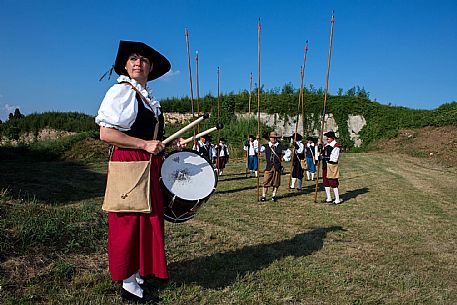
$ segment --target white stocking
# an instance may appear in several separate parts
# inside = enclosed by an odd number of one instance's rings
[[[138,284],[142,285],[143,283],[144,285],[144,279],[142,278],[141,277],[138,271],[136,274],[135,272],[135,278]]]
[[[332,200],[331,196],[331,192],[330,187],[325,187],[325,190],[327,198],[326,200],[327,202],[331,202]]]
[[[293,188],[291,189],[295,188],[295,186],[296,178],[291,178],[291,183],[290,188]]]
[[[339,191],[339,189],[337,188],[333,188],[333,189],[335,196],[335,202],[338,203],[340,202]]]
[[[141,298],[143,297],[143,291],[139,285],[136,280],[136,274],[133,274],[133,275],[123,281],[123,283],[122,287],[127,291]]]

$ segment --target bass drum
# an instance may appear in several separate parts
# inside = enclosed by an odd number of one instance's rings
[[[170,222],[177,223],[184,222],[194,217],[201,205],[206,202],[215,190],[217,183],[217,176],[211,164],[204,158],[194,151],[187,150],[176,151],[169,154],[164,161],[161,167],[161,177],[160,177],[163,194],[164,206],[164,219]]]

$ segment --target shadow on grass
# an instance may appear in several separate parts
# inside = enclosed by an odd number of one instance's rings
[[[224,175],[224,174],[220,176],[219,177],[218,182],[237,181],[235,180],[247,180],[251,178],[244,176],[233,177],[227,178],[228,175]]]
[[[258,187],[255,185],[253,186],[249,186],[235,189],[231,189],[222,191],[216,191],[216,194],[226,194],[240,192],[242,191],[255,189]]]
[[[347,191],[344,195],[340,196],[346,201],[356,198],[358,195],[365,194],[369,192],[369,189],[366,187],[358,189],[349,191]]]
[[[303,186],[301,192],[296,189],[292,189],[289,191],[287,191],[287,184],[285,192],[287,193],[282,194],[280,193],[277,197],[278,199],[282,199],[287,198],[300,196],[310,194],[315,192],[315,183],[313,180],[312,184],[305,186]],[[324,191],[323,183],[319,183],[318,188],[318,192],[320,192]],[[310,182],[312,181],[307,181]]]
[[[0,190],[7,190],[9,194],[18,199],[43,201],[52,204],[64,204],[71,201],[76,201],[103,196],[104,194],[106,179],[106,174],[96,173],[83,164],[78,162],[66,161],[34,161],[11,160],[0,162]]]
[[[238,250],[221,253],[217,253],[210,256],[198,258],[193,260],[174,263],[169,266],[170,273],[175,282],[179,285],[184,285],[188,283],[196,283],[206,288],[218,289],[227,287],[239,278],[247,274],[266,268],[274,262],[281,259],[289,256],[300,257],[309,255],[323,248],[324,240],[329,232],[342,231],[346,231],[340,226],[333,226],[325,228],[319,228],[303,233],[297,235],[293,238],[272,243],[245,247]]]

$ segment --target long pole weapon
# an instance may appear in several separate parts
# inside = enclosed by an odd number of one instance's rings
[[[301,89],[301,93],[302,97],[301,96],[302,104],[302,124],[303,130],[302,128],[303,134],[303,138],[305,135],[305,126],[304,107],[304,91],[305,91],[303,87],[304,85],[302,81]],[[306,64],[308,48],[308,40],[306,40],[306,43],[304,51],[304,62],[303,69],[305,69],[306,68]]]
[[[196,85],[197,103],[197,113],[199,117],[200,115],[200,108],[199,91],[199,76],[198,71],[199,73],[198,64],[199,55],[198,57],[198,51],[196,51],[196,56],[195,61],[196,59]],[[197,128],[198,132],[200,132],[200,126],[198,123]]]
[[[249,92],[248,111],[248,124],[247,136],[246,138],[248,142],[248,147],[246,153],[246,157],[245,172],[246,178],[248,174],[249,155],[249,151],[250,147],[249,138],[250,129],[251,121],[251,107],[252,79],[252,71],[250,74],[250,87]],[[255,153],[255,148],[254,151]]]
[[[217,91],[218,111],[218,122],[220,122],[220,69],[218,65],[217,70]],[[216,149],[217,157],[216,162],[216,166],[218,175],[220,174],[220,170],[222,169],[219,169],[220,165],[220,153],[222,149],[222,147],[220,147],[220,128],[218,131],[218,139]]]
[[[328,84],[330,69],[331,56],[332,46],[333,28],[334,26],[334,11],[332,11],[331,25],[330,34],[330,41],[328,55],[328,65],[326,77],[326,85],[324,93],[324,97],[323,108],[321,125],[320,138],[319,143],[323,144],[323,136],[325,119],[326,109],[326,105],[328,89]],[[319,182],[320,161],[319,159],[318,163],[316,179],[315,190],[314,202],[317,203],[318,182]]]
[[[261,87],[260,78],[260,35],[261,29],[260,18],[259,16],[258,23],[258,74],[257,95],[257,116],[258,122],[257,135],[258,149],[257,156],[258,160],[257,173],[257,201],[261,200],[260,199],[260,193],[259,195],[260,187],[260,175],[259,171],[260,165],[260,85]]]
[[[298,126],[300,110],[300,107],[302,104],[301,100],[302,98],[303,81],[304,77],[304,69],[301,65],[300,70],[301,82],[299,96],[298,95],[297,110],[296,123],[294,136],[293,140],[292,157],[292,161],[290,167],[290,171],[288,185],[288,191],[290,191],[291,185],[292,174],[295,157],[295,146],[296,138],[298,130]],[[299,161],[298,156],[297,157],[297,161]],[[297,165],[300,166],[300,164]]]
[[[191,69],[190,50],[189,46],[188,31],[186,27],[185,32],[186,43],[188,62],[188,67],[190,83],[190,94],[191,104],[192,118],[194,118],[194,110],[193,91],[192,76]],[[194,126],[194,147],[196,144],[196,139],[195,137],[196,133],[196,129]]]

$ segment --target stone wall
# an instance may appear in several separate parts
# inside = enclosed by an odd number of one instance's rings
[[[260,120],[268,126],[274,128],[277,133],[282,137],[291,137],[295,131],[296,125],[296,117],[285,117],[278,114],[274,114],[260,113]],[[354,143],[354,147],[360,147],[362,143],[359,134],[362,128],[366,125],[366,121],[364,117],[360,115],[350,115],[347,122],[347,126],[350,138]],[[338,137],[338,131],[339,127],[336,122],[332,113],[326,114],[324,126],[324,131],[333,130]],[[311,126],[308,126],[307,132],[303,132],[301,126],[303,126],[303,120],[301,114],[298,119],[298,132],[307,136],[312,136],[319,137],[319,130],[314,128],[311,131]],[[237,118],[248,118],[250,114],[244,113],[238,113]],[[317,121],[320,129],[321,116],[317,116],[313,121]]]
[[[282,137],[291,137],[295,131],[296,121],[296,116],[292,117],[276,114],[260,113],[260,120],[268,126],[274,128],[277,133]],[[359,134],[362,128],[366,125],[366,121],[364,117],[360,115],[349,115],[347,122],[347,126],[350,138],[354,143],[354,147],[360,147],[362,143]],[[192,115],[189,113],[181,114],[183,113],[165,113],[165,119],[168,124],[187,122],[192,119]],[[337,124],[332,114],[326,114],[324,126],[324,131],[333,130],[338,137],[339,126]],[[311,130],[311,126],[307,126],[310,133],[306,132],[304,136],[312,136],[319,137],[319,130],[314,128]],[[299,116],[298,129],[299,133],[303,134],[303,130],[299,127],[303,126],[303,121],[301,116]],[[237,118],[243,118],[247,119],[250,115],[247,113],[236,113]],[[315,117],[314,122],[319,122],[317,125],[320,129],[321,115]],[[251,114],[251,117],[257,118],[256,114]]]

